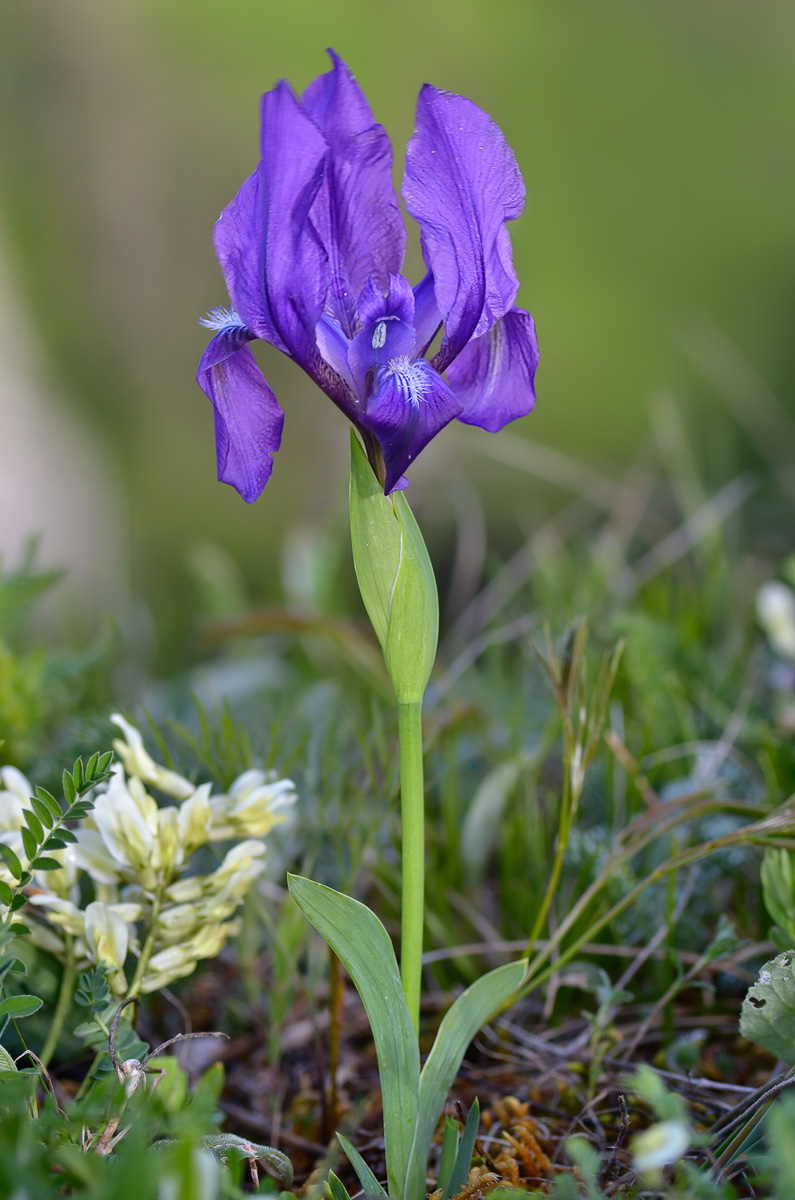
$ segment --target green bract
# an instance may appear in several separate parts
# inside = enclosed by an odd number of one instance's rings
[[[385,497],[356,434],[351,432],[352,464],[350,490],[350,516],[352,548],[358,584],[369,617],[379,640],[398,701],[403,705],[422,701],[435,657],[438,634],[438,599],[434,574],[422,536],[402,491]]]

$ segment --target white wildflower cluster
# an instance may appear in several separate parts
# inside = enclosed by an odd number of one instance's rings
[[[756,598],[756,615],[775,657],[769,669],[769,682],[773,691],[777,722],[787,733],[795,732],[795,590],[786,583],[779,580],[769,580],[759,588]],[[795,555],[783,566],[783,574],[795,584]]]
[[[113,743],[119,760],[108,783],[96,788],[92,812],[75,827],[76,842],[51,854],[62,864],[59,870],[37,872],[28,890],[38,920],[31,921],[33,941],[62,959],[70,955],[81,969],[92,963],[107,965],[109,985],[118,996],[126,993],[131,984],[124,966],[129,954],[139,960],[133,977],[136,992],[151,992],[191,972],[199,960],[216,956],[236,928],[234,916],[251,883],[264,869],[265,844],[261,839],[286,818],[286,809],[296,800],[292,781],[275,779],[260,770],[248,770],[235,781],[227,794],[212,794],[212,784],[195,785],[182,776],[157,764],[146,751],[140,732],[117,714],[111,718],[125,736]],[[24,810],[30,807],[31,785],[13,766],[0,769],[0,837],[27,866],[21,834]],[[205,876],[192,873],[191,857],[203,845],[235,840],[215,870]],[[175,802],[160,805],[147,789],[154,789]],[[13,879],[0,862],[0,877],[13,884]]]
[[[795,663],[795,591],[784,583],[776,580],[772,580],[763,584],[759,589],[756,599],[756,610],[758,619],[774,652],[784,660]]]

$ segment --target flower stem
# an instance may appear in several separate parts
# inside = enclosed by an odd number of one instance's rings
[[[164,887],[162,883],[155,891],[149,916],[149,928],[146,936],[132,981],[127,991],[126,1000],[139,995],[142,982],[154,948],[158,920],[163,898]]]
[[[70,1008],[76,980],[76,974],[73,941],[72,936],[66,935],[65,940],[66,955],[60,985],[57,1003],[44,1046],[39,1056],[43,1066],[47,1067],[58,1044]]]
[[[422,701],[398,705],[399,750],[400,762],[402,839],[401,975],[404,993],[415,1031],[419,1031],[421,980],[421,965],[424,919],[424,859],[425,855],[422,717]]]

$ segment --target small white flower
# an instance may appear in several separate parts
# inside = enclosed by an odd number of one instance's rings
[[[212,812],[211,837],[218,840],[236,837],[263,837],[276,825],[287,819],[284,810],[295,802],[296,796],[294,784],[289,779],[272,780],[261,770],[252,769],[244,773],[233,782],[228,794],[214,797],[210,802]]]
[[[155,838],[158,830],[158,808],[154,800],[146,794],[140,780],[133,778],[127,784],[122,768],[116,766],[106,791],[98,796],[94,806],[93,817],[107,849],[119,864],[130,869],[137,874],[150,877]]]
[[[110,907],[96,901],[89,904],[85,911],[85,936],[90,957],[94,962],[107,965],[111,970],[108,979],[112,990],[120,994],[126,990],[126,980],[122,970],[127,954],[129,943],[129,933],[126,921]]]
[[[24,811],[31,808],[30,799],[32,792],[31,784],[19,770],[11,766],[0,767],[0,840],[11,847],[21,859],[21,837],[19,833],[24,823]],[[11,876],[1,867],[0,877],[10,880]]]
[[[782,582],[773,580],[762,585],[757,593],[756,602],[757,617],[775,653],[788,660],[795,662],[795,592]]]
[[[178,831],[180,843],[185,857],[207,842],[210,836],[211,808],[210,796],[212,784],[203,784],[180,806],[178,813]]]
[[[153,760],[146,749],[140,732],[119,714],[112,714],[110,720],[123,731],[126,741],[114,740],[113,747],[120,758],[128,774],[136,777],[144,782],[177,799],[182,800],[188,798],[195,790],[194,785],[177,773],[161,766]]]
[[[69,845],[63,852],[66,860],[72,863],[78,868],[88,872],[95,883],[110,885],[118,884],[123,877],[122,864],[110,852],[99,830],[81,827],[76,830],[77,842]]]
[[[679,1119],[671,1119],[653,1125],[633,1137],[631,1143],[634,1169],[640,1174],[656,1174],[665,1166],[681,1159],[690,1147],[691,1141],[691,1132],[686,1121]]]

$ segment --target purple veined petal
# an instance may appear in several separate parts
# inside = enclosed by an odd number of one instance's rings
[[[216,255],[222,270],[229,296],[236,311],[245,325],[258,336],[285,350],[277,331],[273,328],[264,291],[264,257],[265,247],[260,210],[261,169],[258,168],[244,183],[231,203],[224,209],[215,225],[213,236]]]
[[[415,301],[411,286],[401,274],[390,274],[388,291],[385,296],[372,275],[358,299],[357,308],[358,322],[362,329],[349,344],[348,361],[356,392],[361,403],[365,402],[377,370],[388,365],[392,359],[405,356],[411,357],[416,338],[413,323]]]
[[[414,320],[415,302],[414,293],[409,283],[402,275],[391,273],[388,278],[388,285],[386,293],[382,290],[374,276],[370,276],[357,300],[357,315],[359,327],[364,328],[384,317],[394,317],[407,324],[413,324]]]
[[[461,411],[461,403],[441,376],[423,359],[412,361],[407,357],[393,361],[388,369],[382,370],[360,423],[376,436],[382,448],[386,467],[385,494],[400,486],[401,476],[431,439]]]
[[[379,369],[387,368],[392,360],[405,358],[409,361],[416,339],[414,327],[394,317],[388,317],[374,321],[362,330],[349,345],[348,360],[355,388],[360,401],[364,405],[371,387],[367,379],[369,373],[372,381]]]
[[[423,356],[440,328],[442,320],[435,294],[433,274],[429,272],[414,289],[415,306],[414,319],[414,324],[416,332],[416,342],[411,356],[416,357]]]
[[[370,107],[349,68],[331,49],[332,70],[316,79],[306,90],[301,101],[305,112],[317,124],[331,150],[323,182],[311,210],[311,219],[330,258],[331,278],[325,310],[336,318],[345,334],[351,338],[356,330],[356,301],[371,274],[379,286],[386,288],[389,274],[400,272],[404,256],[406,235],[399,204],[392,182],[392,149],[383,127],[375,122]]]
[[[232,301],[250,330],[304,365],[315,353],[315,327],[323,309],[330,275],[326,253],[307,215],[320,187],[329,148],[314,122],[302,110],[287,84],[283,82],[262,97],[261,162],[217,222],[214,237],[216,250]]]
[[[512,307],[518,288],[505,221],[517,218],[524,208],[525,187],[513,154],[502,133],[489,116],[468,99],[424,85],[419,95],[415,132],[409,142],[402,193],[408,210],[420,226],[424,258],[434,277],[435,294],[446,329],[437,365],[442,371],[472,337],[481,336]]]
[[[534,323],[530,314],[515,306],[485,334],[472,340],[448,368],[447,375],[450,384],[463,406],[458,420],[495,433],[512,421],[529,413],[535,405],[534,378],[539,359]]]
[[[214,409],[218,479],[235,487],[246,502],[251,503],[258,498],[270,477],[273,464],[272,457],[280,446],[284,416],[248,345],[255,337],[244,325],[228,324],[218,331],[204,352],[197,373],[197,382],[212,402]]]
[[[343,333],[337,321],[333,318],[324,313],[320,318],[316,327],[316,342],[319,353],[322,358],[345,383],[352,393],[355,391],[353,381],[348,364],[348,352],[350,344],[348,339]]]

